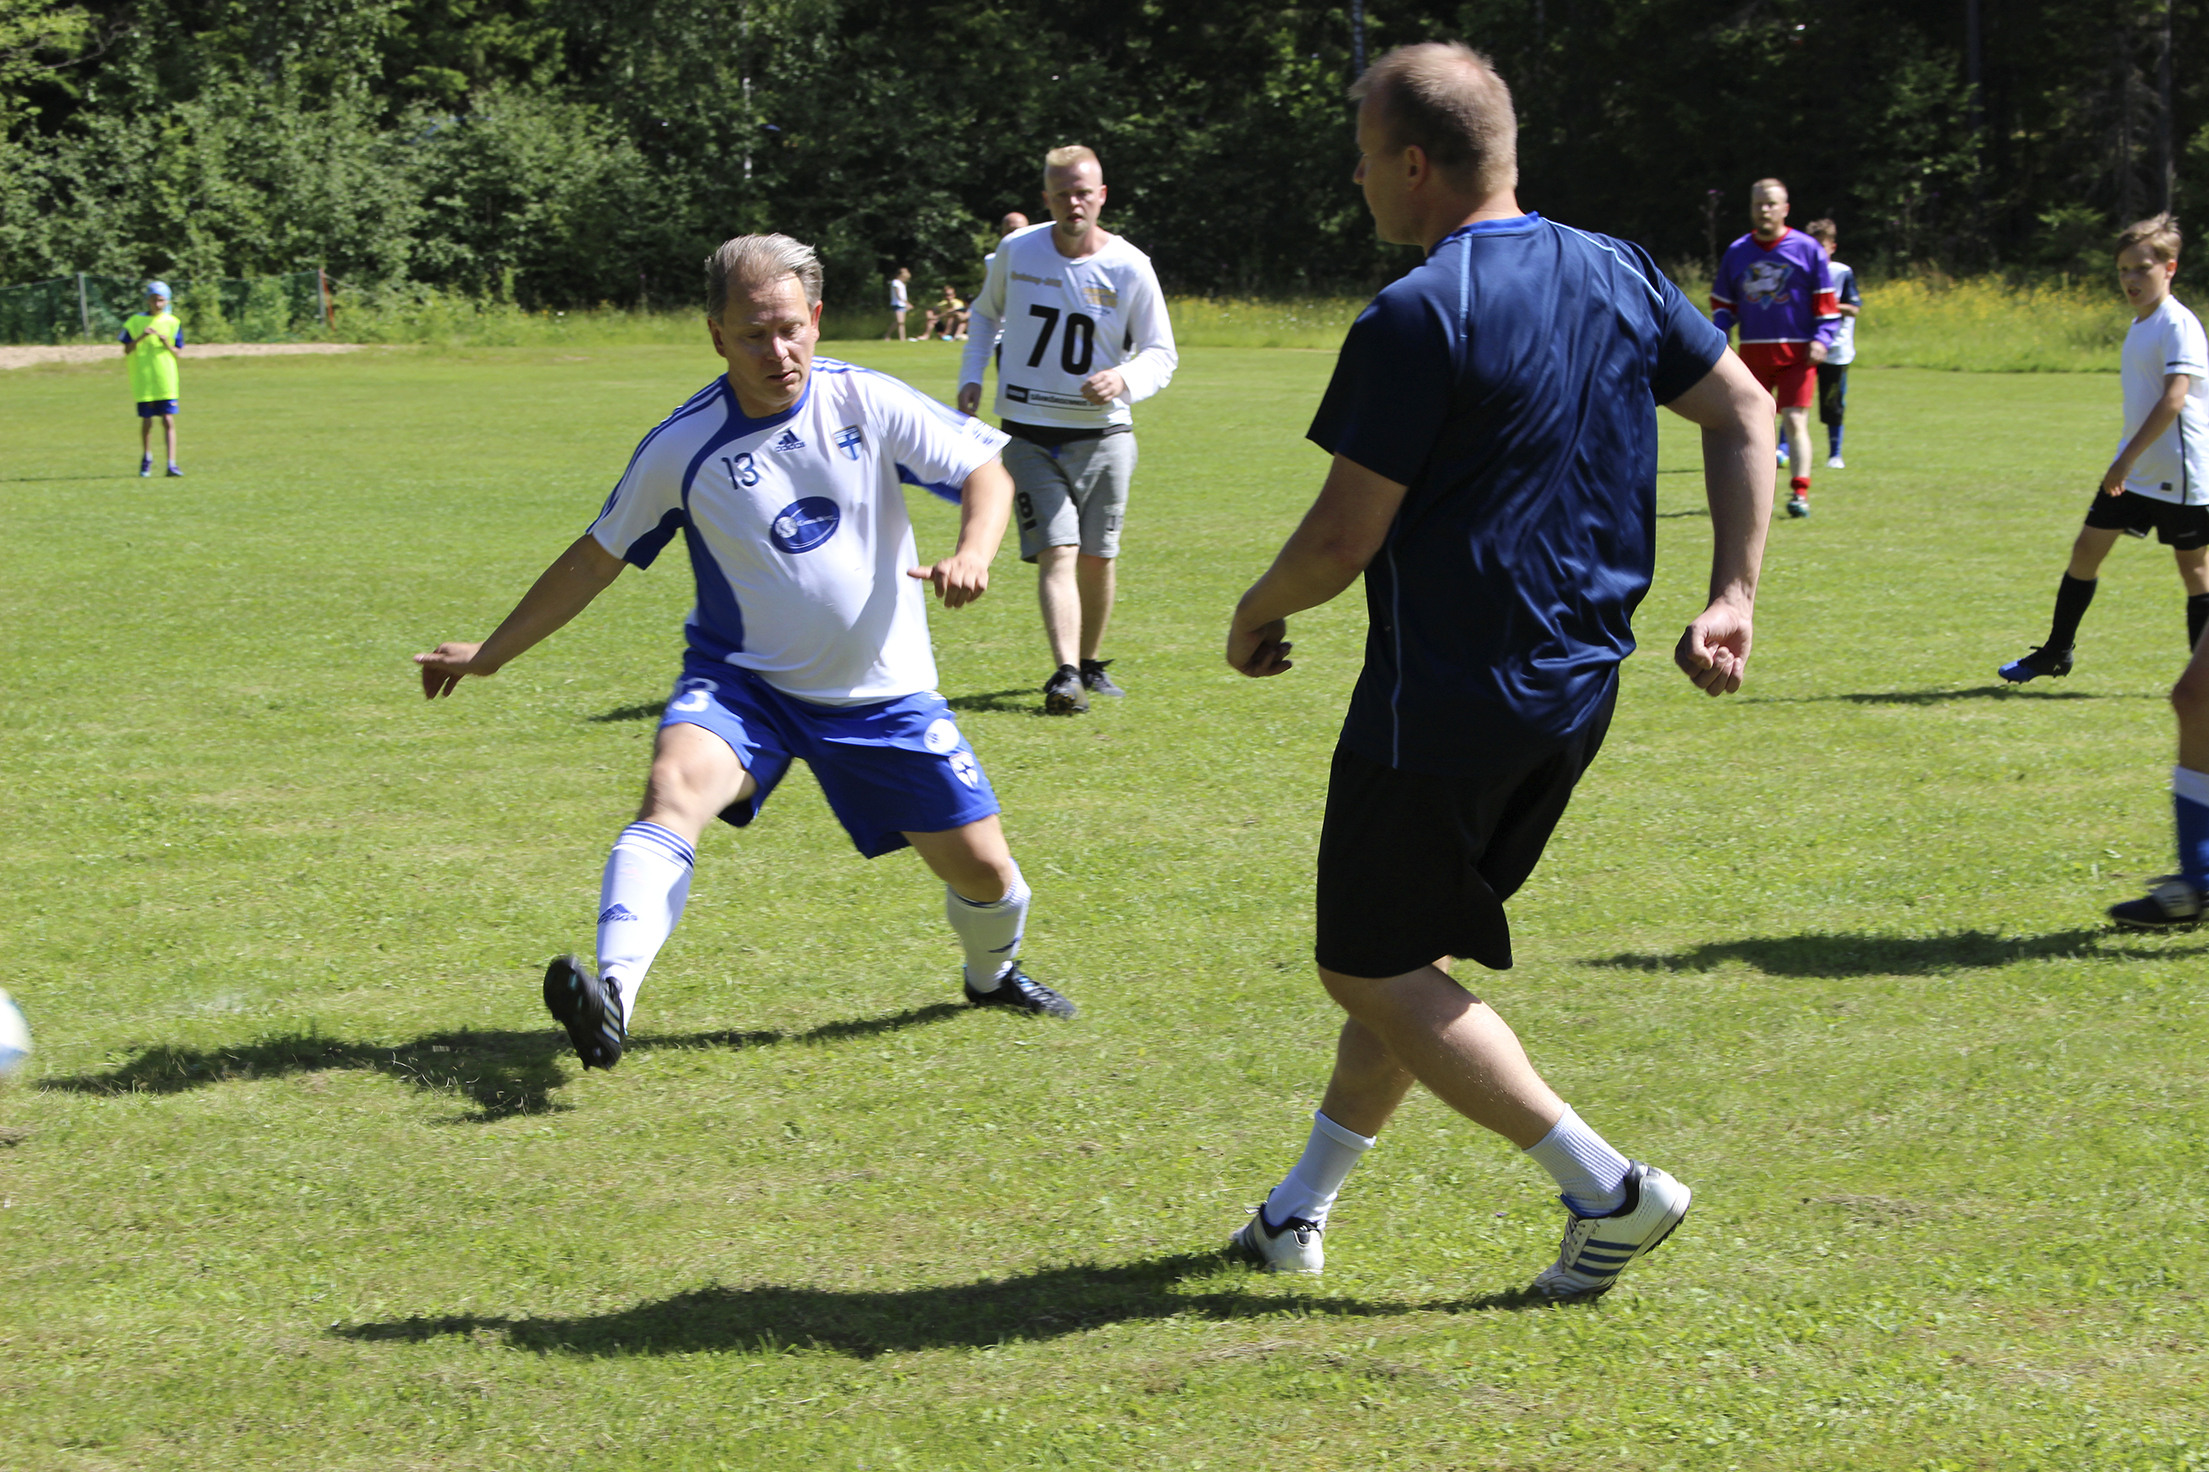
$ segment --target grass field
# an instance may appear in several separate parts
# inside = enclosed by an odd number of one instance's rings
[[[1666,424],[1659,573],[1610,743],[1515,913],[1519,969],[1473,978],[1591,1124],[1697,1187],[1687,1226],[1596,1306],[1534,1310],[1517,1293],[1553,1251],[1562,1218],[1539,1171],[1416,1095],[1350,1183],[1319,1281],[1252,1278],[1214,1254],[1300,1146],[1330,1052],[1331,1010],[1309,975],[1308,885],[1326,759],[1363,638],[1356,597],[1296,622],[1297,670],[1247,683],[1217,657],[1226,611],[1310,499],[1322,458],[1298,438],[1332,359],[1314,352],[1192,350],[1174,387],[1148,405],[1112,655],[1132,697],[1071,722],[1036,715],[1043,659],[1028,577],[1008,552],[990,598],[934,622],[944,685],[989,769],[1037,899],[1026,960],[1085,1007],[1063,1027],[962,1010],[938,889],[908,855],[863,864],[800,775],[751,831],[707,836],[688,918],[644,990],[632,1051],[615,1073],[583,1076],[535,996],[545,957],[587,945],[604,847],[630,814],[689,593],[681,558],[621,579],[585,619],[503,675],[426,706],[405,658],[445,637],[478,637],[592,515],[639,433],[713,371],[696,349],[642,345],[211,361],[187,368],[183,481],[135,479],[136,436],[117,367],[25,369],[0,376],[0,606],[8,631],[0,738],[9,975],[42,1049],[0,1104],[0,1464],[11,1468],[915,1468],[2048,1469],[2208,1467],[2203,939],[2112,934],[2099,911],[2167,866],[2168,684],[2184,657],[2180,590],[2161,549],[2127,544],[2110,563],[2069,680],[2008,690],[1992,670],[2040,638],[2065,547],[2117,430],[2110,377],[1859,371],[1847,472],[1818,474],[1813,519],[1775,526],[1749,686],[1713,703],[1672,673],[1664,652],[1696,606],[1708,549],[1692,437]],[[871,343],[843,350],[948,394],[953,349]],[[923,553],[948,546],[953,512],[918,496]]]

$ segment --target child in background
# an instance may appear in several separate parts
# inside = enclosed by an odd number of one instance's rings
[[[2117,239],[2116,263],[2120,286],[2135,313],[2121,355],[2124,439],[2091,498],[2057,594],[2049,638],[2030,653],[1998,668],[2001,679],[2017,683],[2071,672],[2077,629],[2096,592],[2099,567],[2122,534],[2144,539],[2152,530],[2171,549],[2185,590],[2188,650],[2197,648],[2209,619],[2209,341],[2197,316],[2170,295],[2181,245],[2180,230],[2167,213],[2129,226]],[[2209,802],[2209,771],[2199,775]]]
[[[127,319],[120,335],[141,423],[141,478],[151,475],[150,436],[153,420],[158,417],[164,425],[168,476],[182,477],[177,448],[177,415],[179,411],[179,351],[185,346],[181,321],[170,311],[171,293],[167,283],[152,280],[146,287],[147,308]]]
[[[1818,417],[1827,430],[1829,455],[1825,468],[1837,470],[1845,468],[1843,457],[1843,425],[1849,365],[1854,357],[1853,335],[1855,322],[1860,313],[1861,300],[1853,268],[1834,259],[1837,246],[1837,227],[1831,219],[1818,219],[1805,226],[1805,233],[1817,241],[1827,255],[1841,319],[1824,361],[1817,365]]]

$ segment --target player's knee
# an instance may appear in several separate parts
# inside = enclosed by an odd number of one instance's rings
[[[2171,690],[2169,698],[2182,734],[2209,734],[2209,670],[2190,665]]]

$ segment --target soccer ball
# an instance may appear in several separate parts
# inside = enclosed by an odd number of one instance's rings
[[[0,1077],[13,1074],[26,1062],[32,1050],[32,1044],[27,1023],[5,990],[0,990]]]

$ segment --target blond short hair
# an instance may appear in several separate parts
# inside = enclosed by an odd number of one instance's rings
[[[2121,254],[2135,246],[2144,245],[2149,247],[2153,259],[2162,262],[2177,262],[2182,246],[2182,234],[2174,217],[2167,212],[2128,225],[2117,237],[2113,254]]]
[[[1754,182],[1751,187],[1751,199],[1753,203],[1758,194],[1767,190],[1773,190],[1791,199],[1791,194],[1783,180],[1776,177],[1765,177]]]
[[[724,313],[732,287],[747,289],[774,284],[789,275],[798,278],[809,306],[818,306],[822,299],[823,272],[814,248],[781,234],[736,236],[727,241],[705,260],[706,315],[718,322]]]
[[[1078,143],[1059,146],[1048,151],[1043,159],[1046,178],[1051,168],[1068,168],[1086,162],[1097,165],[1101,176],[1101,162],[1094,150],[1087,146]]]
[[[1448,182],[1483,195],[1516,186],[1516,117],[1508,88],[1487,57],[1460,43],[1428,42],[1396,48],[1372,63],[1348,91],[1353,103],[1373,99],[1381,131],[1397,149],[1417,145]]]

